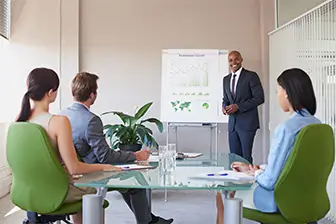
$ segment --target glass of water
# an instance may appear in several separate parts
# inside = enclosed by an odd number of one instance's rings
[[[168,153],[170,154],[172,161],[173,165],[173,169],[175,169],[176,165],[176,159],[177,153],[176,144],[168,144]]]
[[[165,145],[166,146],[159,146],[159,164],[162,169],[165,173],[169,173],[173,171],[174,167],[174,161],[175,155],[173,159],[173,157],[172,153],[169,151],[169,147]]]

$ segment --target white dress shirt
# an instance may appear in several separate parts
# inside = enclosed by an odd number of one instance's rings
[[[236,93],[236,89],[237,85],[242,69],[242,66],[241,68],[236,71],[237,72],[232,72],[232,74],[230,82],[230,88],[231,92],[232,92]],[[235,73],[236,75],[235,81],[234,92],[232,89],[232,83],[234,75]]]

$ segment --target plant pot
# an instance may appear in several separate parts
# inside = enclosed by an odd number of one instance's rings
[[[134,144],[132,145],[119,145],[119,149],[123,151],[127,151],[134,152],[141,150],[142,146],[141,144]]]

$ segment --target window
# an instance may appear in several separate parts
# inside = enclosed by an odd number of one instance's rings
[[[5,37],[3,38],[9,39],[10,29],[10,0],[0,0],[0,36]]]

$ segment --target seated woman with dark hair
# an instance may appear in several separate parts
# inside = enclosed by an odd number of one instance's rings
[[[49,114],[49,106],[56,100],[59,84],[59,79],[57,74],[53,70],[45,68],[36,68],[29,73],[27,80],[27,87],[28,89],[23,98],[20,113],[16,121],[19,122],[29,122],[37,124],[43,127],[49,135],[51,143],[59,159],[65,170],[69,175],[69,186],[68,193],[63,203],[67,203],[81,200],[83,195],[97,192],[94,188],[76,187],[73,181],[72,175],[89,173],[106,170],[111,171],[120,171],[120,168],[106,164],[87,164],[79,161],[72,141],[72,132],[70,122],[67,117]],[[75,224],[82,224],[82,216],[80,212],[71,216]],[[34,103],[31,109],[30,100]]]
[[[293,68],[284,71],[277,79],[277,89],[278,102],[283,111],[291,114],[290,118],[281,124],[274,130],[270,151],[268,158],[268,164],[264,167],[256,165],[250,165],[235,161],[232,165],[232,169],[240,172],[244,172],[255,176],[255,182],[250,191],[238,191],[235,197],[243,199],[243,207],[270,213],[277,212],[277,206],[274,197],[274,189],[275,185],[291,151],[297,135],[301,129],[308,125],[321,123],[319,119],[314,116],[316,111],[316,99],[312,83],[308,75],[302,69]],[[218,193],[216,197],[217,207],[217,224],[224,224],[224,207],[221,195]]]

